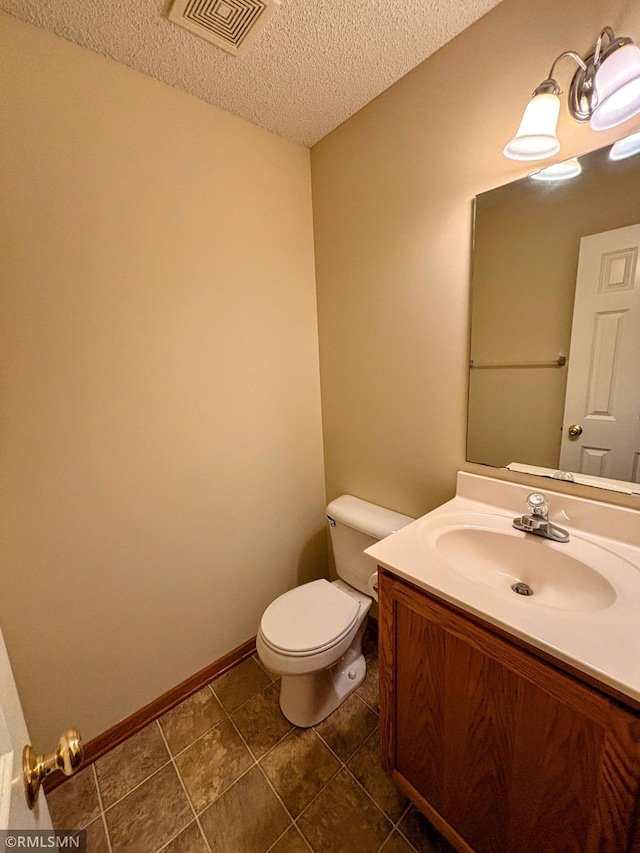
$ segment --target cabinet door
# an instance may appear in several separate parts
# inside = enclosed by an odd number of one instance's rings
[[[380,584],[381,670],[381,707],[387,768],[425,799],[441,829],[443,822],[476,853],[620,853],[630,850],[633,816],[640,774],[640,723],[636,714],[405,583],[384,575]]]

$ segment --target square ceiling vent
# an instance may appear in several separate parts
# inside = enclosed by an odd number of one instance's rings
[[[280,5],[279,0],[175,0],[168,15],[171,20],[235,56],[240,56],[244,54]]]

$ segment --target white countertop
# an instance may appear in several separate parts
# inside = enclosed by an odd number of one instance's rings
[[[458,490],[454,499],[370,547],[365,552],[380,565],[402,578],[519,638],[640,703],[640,513],[633,510],[544,490],[550,505],[549,519],[571,533],[570,543],[561,544],[516,531],[512,526],[512,519],[526,512],[526,497],[533,490],[529,487],[462,472],[458,476]],[[593,568],[616,591],[601,609],[574,609],[570,591],[565,584],[559,601],[548,607],[543,596],[524,597],[512,592],[507,578],[502,588],[494,583],[486,583],[460,571],[437,546],[437,533],[461,522],[464,527],[489,526],[500,533],[519,538],[535,539],[543,562],[547,554],[553,566],[553,550],[568,554]],[[575,585],[576,602],[582,607],[580,585]],[[550,576],[550,587],[563,581]],[[512,574],[518,578],[517,566]]]

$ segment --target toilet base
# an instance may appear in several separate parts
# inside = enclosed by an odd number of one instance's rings
[[[280,707],[285,717],[297,727],[307,728],[318,724],[339,707],[342,702],[362,684],[366,675],[366,664],[362,650],[362,640],[367,620],[365,618],[351,646],[339,661],[330,668],[310,674],[293,676],[281,676]]]

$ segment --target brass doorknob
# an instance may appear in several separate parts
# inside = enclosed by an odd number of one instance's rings
[[[37,799],[39,790],[43,780],[55,770],[59,770],[68,776],[72,775],[79,767],[83,759],[83,746],[79,732],[74,727],[65,731],[60,738],[56,751],[47,755],[37,755],[31,745],[26,745],[23,750],[23,774],[26,798],[29,808],[33,809]]]
[[[573,438],[575,438],[581,435],[583,431],[581,426],[578,424],[573,424],[568,429],[568,435]]]

